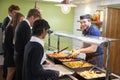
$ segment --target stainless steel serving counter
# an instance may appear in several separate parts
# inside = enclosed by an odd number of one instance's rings
[[[48,59],[47,58],[47,62],[49,62],[49,64],[45,65],[43,65],[43,68],[46,69],[56,70],[59,71],[65,75],[68,75],[71,79],[75,80],[79,80],[70,74],[73,74],[75,72],[71,70],[62,65],[58,64],[54,64],[53,62]]]

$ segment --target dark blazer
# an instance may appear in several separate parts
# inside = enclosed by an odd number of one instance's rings
[[[5,56],[6,58],[6,53],[5,50],[6,52],[4,45],[5,44],[2,45],[4,52],[4,59],[3,72],[3,77],[6,77],[7,71],[7,67],[6,64],[7,66],[6,62]],[[7,16],[2,23],[1,28],[2,28],[2,32],[4,32],[5,31],[6,27],[10,21],[10,18]],[[6,34],[3,33],[2,36],[4,40],[4,35]],[[3,41],[3,40],[2,39],[2,41]]]
[[[30,27],[26,21],[23,21],[19,23],[16,28],[15,33],[15,53],[14,54],[15,58],[16,70],[16,74],[17,78],[16,76],[17,79],[15,80],[22,80],[22,68],[23,62],[24,48],[26,44],[30,39],[31,35],[31,31]]]
[[[23,72],[22,76],[23,74],[23,79],[21,80],[58,80],[59,71],[58,73],[58,71],[50,70],[44,70],[41,64],[40,63],[44,53],[44,50],[41,44],[37,42],[28,42],[25,48],[24,59],[23,68]]]
[[[6,56],[5,58],[7,62],[6,63],[8,67],[14,67],[14,59],[13,61],[14,49],[13,38],[14,34],[13,33],[13,28],[11,24],[10,27],[9,25],[5,31],[5,34],[4,45]]]
[[[1,24],[2,31],[4,31],[10,20],[9,17],[6,17],[2,23],[2,26]]]
[[[24,48],[26,44],[30,39],[31,35],[31,31],[30,27],[26,21],[23,21],[19,23],[16,28],[15,33],[15,51],[18,52],[24,52]]]
[[[14,51],[13,52],[14,47],[13,42],[13,35],[14,37],[13,32],[13,27],[11,25],[6,29],[5,33],[5,37],[4,42],[5,48],[9,50],[11,53],[12,51],[12,55]]]

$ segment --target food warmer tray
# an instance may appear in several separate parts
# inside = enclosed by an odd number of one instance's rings
[[[105,80],[106,75],[105,77],[106,73],[105,72],[101,70],[94,66],[92,67],[83,68],[79,71],[77,71],[73,74],[77,79],[82,80]],[[79,74],[79,72],[84,72],[85,71],[95,71],[96,74],[102,74],[100,73],[105,74],[104,76],[100,77],[89,78],[85,78],[85,77]],[[84,74],[86,75],[87,74],[88,77],[88,74],[87,73]]]
[[[49,55],[52,54],[53,54],[53,55],[57,53],[50,53],[48,54],[46,54],[48,59],[52,61],[56,64],[58,64],[62,63],[55,59],[60,58],[64,58],[68,56],[70,54],[66,53],[63,53],[67,55],[63,56],[59,56],[53,57]],[[60,54],[59,52],[58,54]]]
[[[87,68],[95,66],[83,60],[78,60],[80,61],[73,61],[67,62],[63,62],[63,65],[68,68],[74,71],[78,71],[82,69],[86,69]],[[72,64],[73,64],[73,65],[72,66]]]
[[[81,58],[77,58],[67,57],[61,57],[59,58],[54,58],[54,62],[57,64],[63,64],[63,62],[67,62],[74,61],[78,61],[83,60]]]

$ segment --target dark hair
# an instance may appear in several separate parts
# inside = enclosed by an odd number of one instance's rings
[[[14,10],[20,10],[19,6],[15,5],[11,5],[10,7],[9,5],[8,11],[11,12]]]
[[[34,35],[38,36],[42,34],[43,33],[43,29],[47,30],[47,29],[51,28],[50,27],[47,21],[43,19],[38,19],[40,20],[36,20],[33,25],[32,31],[33,31],[32,35]]]
[[[89,14],[84,15],[80,16],[80,19],[91,19],[91,15]]]
[[[32,17],[30,16],[34,16],[36,19],[36,17],[40,17],[41,20],[41,15],[39,10],[34,8],[35,9],[30,9],[28,13],[27,18]]]

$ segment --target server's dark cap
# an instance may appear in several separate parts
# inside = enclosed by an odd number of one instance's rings
[[[89,14],[84,15],[80,16],[80,19],[91,19],[91,15]]]

